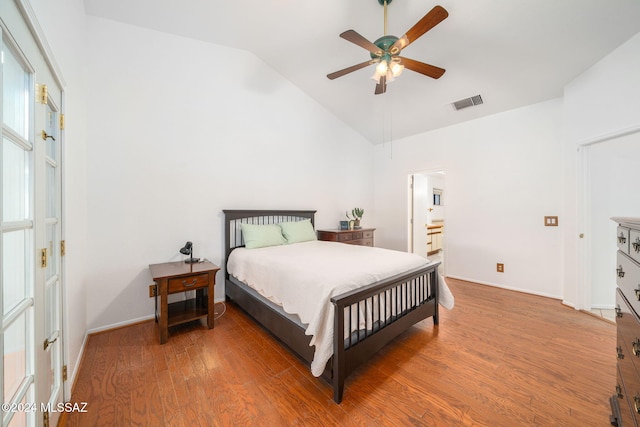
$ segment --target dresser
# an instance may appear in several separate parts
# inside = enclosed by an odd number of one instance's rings
[[[616,313],[617,337],[616,346],[617,368],[617,381],[615,393],[610,399],[612,414],[610,418],[611,424],[615,426],[640,426],[640,269],[640,218],[613,218],[618,224],[616,235],[616,239],[618,247],[616,262]]]
[[[362,229],[346,230],[317,230],[317,236],[318,240],[331,241],[364,246],[374,246],[374,234],[375,228],[360,228]]]

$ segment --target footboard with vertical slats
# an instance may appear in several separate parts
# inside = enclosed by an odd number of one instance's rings
[[[392,277],[372,285],[339,295],[331,299],[334,306],[334,335],[333,376],[334,401],[339,403],[342,399],[345,378],[358,366],[368,359],[390,341],[414,324],[429,317],[433,317],[434,324],[438,325],[438,279],[437,268],[440,262],[435,262],[417,270]]]

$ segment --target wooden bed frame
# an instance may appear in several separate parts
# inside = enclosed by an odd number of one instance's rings
[[[401,274],[337,296],[330,299],[335,308],[334,324],[333,356],[326,366],[323,377],[333,385],[335,402],[340,403],[343,396],[345,378],[360,365],[369,359],[385,345],[413,325],[426,318],[433,317],[434,325],[438,325],[438,261],[416,270]],[[225,297],[233,301],[310,366],[315,350],[309,344],[312,337],[305,335],[305,327],[267,300],[248,290],[227,272],[225,267]],[[315,211],[285,210],[224,210],[225,218],[225,256],[227,261],[233,248],[244,246],[239,223],[268,224],[309,219],[314,223]],[[360,324],[360,311],[372,309],[382,314],[381,321],[365,320],[366,329],[345,336],[344,325],[352,322],[352,316]],[[393,313],[386,313],[388,304],[396,305]]]

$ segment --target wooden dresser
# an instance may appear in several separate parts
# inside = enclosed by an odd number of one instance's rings
[[[610,420],[613,426],[640,426],[640,272],[640,218],[613,218],[618,224],[616,240],[618,246],[616,266],[616,313],[617,335],[616,349],[617,355],[617,377],[616,394],[610,398],[612,413]]]
[[[343,243],[366,246],[374,246],[374,234],[375,228],[360,228],[362,229],[346,230],[317,230],[317,234],[318,240],[342,242]]]

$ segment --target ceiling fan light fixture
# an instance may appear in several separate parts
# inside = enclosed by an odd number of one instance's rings
[[[393,77],[397,77],[401,75],[404,69],[404,66],[395,61],[393,62],[392,62],[389,68],[393,76]]]
[[[361,63],[326,75],[330,80],[334,79],[365,67],[370,64],[377,64],[372,79],[377,83],[374,94],[378,95],[386,92],[386,83],[391,82],[402,74],[405,67],[413,71],[435,79],[439,78],[445,73],[445,69],[408,58],[399,56],[402,50],[448,17],[448,13],[443,7],[438,5],[434,7],[415,24],[400,38],[387,34],[387,6],[392,0],[376,0],[379,4],[384,6],[384,35],[373,42],[365,38],[354,30],[348,30],[341,33],[340,37],[367,50],[370,54],[371,61]]]

